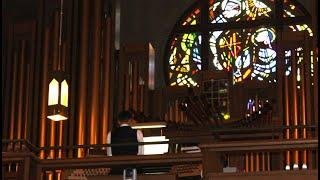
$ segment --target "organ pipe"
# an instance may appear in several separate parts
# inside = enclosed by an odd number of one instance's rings
[[[265,152],[262,152],[262,171],[265,171]]]
[[[87,92],[87,71],[88,61],[87,63],[88,57],[88,43],[89,37],[88,39],[89,28],[88,30],[89,22],[89,0],[83,0],[82,3],[82,15],[81,19],[82,21],[81,25],[80,42],[80,67],[79,72],[81,72],[79,75],[79,95],[78,99],[79,105],[79,109],[77,118],[76,122],[78,123],[78,137],[77,141],[78,145],[83,145],[85,142],[85,135],[86,119],[86,115],[87,109],[86,108],[87,98],[86,100]],[[79,147],[77,155],[79,157],[83,157],[84,155],[84,151],[81,147],[80,149]]]
[[[95,0],[94,2],[93,0],[94,6],[93,28],[93,49],[92,68],[91,72],[92,76],[91,83],[92,81],[91,88],[91,93],[90,100],[91,98],[90,111],[90,116],[89,120],[90,124],[90,144],[97,144],[98,142],[98,130],[99,108],[99,83],[100,67],[99,69],[100,64],[101,44],[100,40],[101,38],[101,11],[102,13],[101,4],[101,0]]]
[[[289,103],[289,91],[288,86],[289,86],[288,82],[288,78],[286,75],[284,78],[285,86],[284,84],[285,88],[285,124],[287,128],[285,131],[286,131],[285,136],[285,137],[288,141],[290,138],[290,129],[288,128],[290,125],[290,118],[289,120],[290,116]],[[286,166],[289,167],[290,167],[290,151],[286,151]]]
[[[101,142],[106,145],[107,141],[108,123],[110,115],[109,100],[110,102],[110,75],[111,55],[111,50],[110,52],[111,44],[111,19],[112,18],[108,17],[105,20],[105,25],[104,44],[104,54],[103,63],[104,67],[103,76],[103,98],[102,117],[102,133],[101,131],[102,140]]]
[[[14,62],[12,74],[13,74],[12,91],[11,103],[10,122],[10,132],[9,136],[10,140],[12,140],[14,139],[15,115],[16,98],[17,80],[18,57],[17,52],[14,52],[13,59]]]
[[[43,52],[42,76],[41,89],[41,96],[42,94],[40,113],[41,113],[40,118],[40,129],[39,127],[40,133],[40,147],[44,147],[45,146],[46,132],[47,109],[48,91],[48,71],[49,51],[49,44],[50,34],[50,30],[49,28],[45,28],[44,34],[44,38],[43,47],[44,45]],[[40,157],[42,160],[45,156],[44,151],[40,151]]]
[[[293,101],[293,125],[295,126],[299,125],[298,124],[298,115],[297,92],[297,63],[296,54],[294,53],[292,53],[292,87],[293,95],[292,93]],[[296,149],[294,152],[294,168],[297,168],[299,160],[298,153],[298,152]],[[294,139],[298,139],[298,131],[297,127],[295,127],[294,130]],[[294,52],[296,51],[291,51]]]
[[[245,155],[245,172],[249,172],[249,156],[247,152]]]
[[[59,126],[58,125],[59,129],[59,133],[58,146],[62,146],[63,144],[63,129],[64,121],[60,121],[58,122],[57,122]],[[58,158],[62,158],[62,149],[59,149],[58,152]]]
[[[256,156],[256,171],[260,171],[260,166],[259,165],[260,163],[259,154],[257,151]]]
[[[133,86],[132,95],[132,109],[136,111],[138,110],[137,104],[138,96],[138,61],[139,63],[138,59],[134,59],[132,65],[133,63],[133,67],[132,78],[133,78],[132,82]]]
[[[318,48],[316,48],[314,55],[315,58],[314,63],[314,77],[313,75],[314,79],[313,80],[314,84],[313,89],[314,87],[314,108],[313,106],[314,110],[314,114],[315,124],[318,125],[318,67],[317,69],[318,65],[318,59],[316,57],[318,57]]]
[[[144,108],[144,84],[143,84],[139,86],[140,88],[140,101],[139,99],[140,103],[139,106],[140,104],[139,108],[140,112],[143,112],[144,110],[143,106]]]
[[[24,114],[23,116],[25,117],[24,126],[24,130],[23,139],[29,140],[27,139],[29,139],[30,129],[28,129],[28,121],[30,121],[28,114],[29,114],[29,92],[30,92],[29,90],[30,86],[29,88],[30,76],[30,65],[28,64],[27,66],[26,77],[27,75],[26,80],[26,94],[24,98],[25,98],[25,101],[24,106],[25,104]]]
[[[53,62],[52,70],[56,70],[58,69],[59,53],[59,12],[55,12],[54,15],[53,33],[53,42],[52,40],[53,48],[53,55],[52,64]]]
[[[24,80],[25,74],[24,75],[25,66],[25,57],[26,45],[26,41],[24,40],[21,41],[19,66],[20,64],[19,71],[19,75],[20,75],[18,80],[19,84],[18,90],[18,105],[17,122],[18,120],[17,127],[17,139],[21,139],[22,137],[22,118],[23,109],[22,111],[23,105],[23,90],[25,89],[24,86],[25,78]]]
[[[178,100],[175,100],[174,103],[175,103],[174,106],[174,118],[176,123],[179,124],[180,122],[179,115]]]
[[[254,157],[252,151],[250,154],[250,172],[253,172],[254,170]]]
[[[306,111],[305,107],[306,103],[305,98],[306,93],[305,92],[305,75],[304,64],[303,62],[301,69],[301,109],[302,121],[302,125],[305,126],[306,124]],[[305,165],[307,164],[306,159],[307,154],[306,150],[303,150],[302,158],[304,166]],[[302,129],[302,138],[305,139],[306,139],[306,129],[304,126]],[[304,63],[306,61],[308,61],[308,59],[304,59]]]
[[[55,141],[56,133],[55,129],[56,131],[55,126],[56,128],[56,122],[51,120],[50,123],[50,134],[49,145],[52,146],[50,147],[55,146]],[[49,158],[51,159],[55,158],[55,151],[53,148],[51,151],[50,149]]]

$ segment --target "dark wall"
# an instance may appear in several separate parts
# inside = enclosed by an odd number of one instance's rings
[[[121,0],[121,43],[144,43],[151,42],[151,43],[155,49],[156,55],[156,76],[155,80],[156,88],[158,88],[165,85],[164,84],[163,63],[165,46],[169,35],[173,27],[176,22],[187,8],[193,4],[197,0]]]

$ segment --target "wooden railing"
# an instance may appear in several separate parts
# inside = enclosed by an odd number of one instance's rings
[[[204,172],[206,177],[214,176],[218,174],[223,172],[224,168],[229,167],[235,167],[235,175],[241,173],[244,175],[258,172],[285,171],[285,166],[283,157],[285,151],[298,150],[308,150],[309,154],[308,169],[316,170],[318,166],[317,154],[318,140],[316,139],[302,139],[298,140],[276,140],[272,141],[268,140],[241,142],[233,142],[209,144],[204,144],[200,145],[201,150],[203,154],[204,161],[203,162]],[[224,163],[222,157],[227,157],[229,162]],[[299,166],[301,171],[302,162]]]
[[[63,177],[63,171],[71,169],[110,168],[123,168],[134,167],[138,168],[147,167],[168,167],[169,169],[176,165],[191,164],[202,164],[205,179],[220,176],[224,178],[233,174],[222,173],[225,166],[236,167],[236,172],[232,175],[239,176],[237,175],[245,176],[255,174],[261,174],[270,175],[273,173],[291,173],[288,171],[284,171],[283,152],[293,150],[306,150],[311,153],[308,164],[308,170],[312,170],[310,176],[315,174],[318,166],[317,155],[318,139],[301,139],[299,140],[266,140],[252,141],[222,142],[207,144],[200,144],[201,153],[187,154],[179,153],[173,154],[138,156],[120,156],[108,157],[104,155],[96,156],[87,156],[83,158],[71,158],[65,157],[61,159],[40,159],[36,154],[41,150],[45,149],[37,148],[25,140],[7,141],[3,140],[3,147],[11,145],[16,148],[16,152],[4,147],[2,154],[3,158],[2,165],[2,169],[6,178],[27,179],[35,179],[37,180],[49,178],[48,174],[51,174],[51,178],[56,179]],[[308,173],[302,173],[306,170],[300,170],[303,176],[308,175]],[[101,147],[106,145],[96,145],[93,147]],[[167,142],[157,142],[157,144],[169,143]],[[152,143],[141,143],[144,144],[154,144]],[[225,162],[227,156],[228,163]],[[255,162],[250,165],[250,161]],[[253,153],[253,159],[250,158]],[[15,145],[16,142],[20,145]]]

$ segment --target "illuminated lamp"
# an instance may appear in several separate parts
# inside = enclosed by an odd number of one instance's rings
[[[164,122],[146,122],[142,123],[136,123],[132,125],[133,130],[134,129],[138,129],[142,130],[144,135],[143,140],[143,142],[161,142],[168,141],[170,140],[165,137],[167,136],[163,136],[162,129],[166,127],[166,123]],[[143,146],[144,150],[144,155],[164,154],[168,152],[169,145],[167,144],[148,144],[150,145],[145,145]],[[159,132],[160,129],[160,134]]]
[[[143,123],[137,123],[132,126],[132,129],[145,129],[158,128],[162,128],[166,127],[166,123],[164,122],[147,122]]]
[[[64,72],[56,71],[58,72],[52,72],[51,76],[50,76],[48,96],[48,113],[47,118],[52,120],[54,121],[58,121],[67,120],[68,118],[68,97],[69,93],[68,92],[69,88],[67,78]]]

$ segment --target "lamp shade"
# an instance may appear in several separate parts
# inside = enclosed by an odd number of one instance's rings
[[[69,92],[68,94],[69,86],[67,80],[67,78],[63,72],[53,72],[51,76],[49,85],[48,98],[48,111],[47,118],[52,120],[55,121],[67,120],[68,118],[68,100]]]

